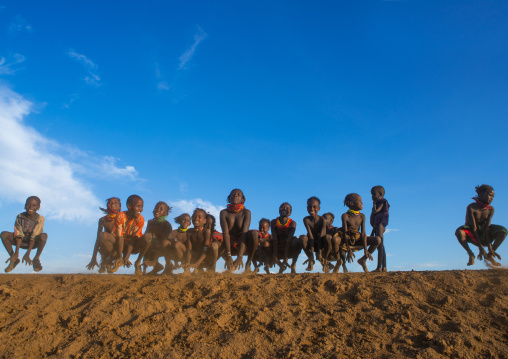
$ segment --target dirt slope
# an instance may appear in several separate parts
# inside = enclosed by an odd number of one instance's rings
[[[378,274],[356,274],[240,275],[144,277],[110,275],[0,275],[0,354],[1,358],[53,357],[118,358],[122,357],[177,358],[263,358],[267,357],[398,358],[406,357],[427,358],[453,357],[458,358],[507,358],[508,351],[508,270],[485,270],[481,271],[414,272],[394,272]]]

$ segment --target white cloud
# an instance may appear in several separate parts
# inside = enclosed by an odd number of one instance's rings
[[[32,27],[28,22],[28,21],[19,15],[18,15],[14,17],[9,26],[9,32],[12,33],[22,32],[24,31],[28,32],[32,32]]]
[[[444,267],[446,264],[435,262],[426,262],[422,263],[417,263],[412,265],[413,268],[433,268]]]
[[[186,65],[192,58],[195,52],[197,47],[207,36],[207,35],[201,27],[197,26],[197,31],[194,36],[194,40],[193,44],[179,57],[180,63],[178,69],[184,69]]]
[[[88,74],[84,79],[85,83],[95,86],[101,86],[101,81],[100,77],[96,74],[97,65],[90,59],[84,55],[76,52],[71,48],[67,53],[67,55],[74,59],[79,63],[87,70]]]
[[[173,211],[177,214],[182,213],[187,213],[192,214],[195,208],[202,208],[208,213],[212,214],[216,218],[217,224],[219,221],[219,215],[221,210],[225,208],[225,207],[215,205],[208,201],[205,201],[199,198],[191,200],[182,200],[174,202],[170,202],[169,205],[173,207]]]
[[[385,230],[385,233],[396,232],[400,230],[401,229],[395,229],[389,228]]]
[[[0,198],[24,204],[26,198],[31,195],[38,195],[42,200],[41,211],[46,218],[75,221],[95,222],[100,213],[97,207],[102,204],[89,187],[78,175],[83,174],[90,176],[108,176],[113,177],[126,176],[133,180],[138,173],[132,166],[118,167],[114,163],[118,160],[109,156],[96,158],[82,152],[78,149],[65,147],[43,136],[33,128],[23,124],[23,117],[29,114],[33,109],[33,105],[18,94],[4,86],[0,86],[0,164]]]
[[[13,74],[17,71],[16,66],[17,65],[21,63],[25,60],[25,58],[22,54],[14,53],[16,54],[12,55],[12,59],[8,60],[4,57],[0,57],[0,75],[6,74],[9,75]]]
[[[157,85],[157,89],[160,90],[169,90],[170,88],[170,87],[166,81],[159,81]]]

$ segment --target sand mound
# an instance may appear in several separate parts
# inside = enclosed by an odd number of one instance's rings
[[[149,277],[112,275],[0,275],[0,356],[4,358],[49,357],[127,357],[172,358],[189,357],[204,358],[327,357],[344,358],[355,357],[398,358],[405,357],[428,358],[452,357],[461,358],[505,358],[508,354],[508,272],[504,270],[413,272],[396,272],[377,274],[356,274],[240,275]]]

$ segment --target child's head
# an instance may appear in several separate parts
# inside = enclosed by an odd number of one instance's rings
[[[320,209],[320,203],[321,203],[320,199],[314,196],[311,196],[307,201],[307,210],[310,216],[316,216],[318,213]]]
[[[111,212],[112,213],[117,213],[121,211],[121,202],[119,198],[115,197],[111,197],[106,200],[107,208],[105,208],[99,207],[100,210],[107,214]]]
[[[281,204],[279,208],[279,215],[282,217],[288,217],[291,215],[292,211],[292,206],[287,202],[285,202]]]
[[[174,218],[174,220],[178,225],[179,223],[180,228],[185,229],[189,227],[191,223],[191,218],[189,214],[188,213],[184,213]]]
[[[227,202],[232,204],[236,204],[245,203],[245,197],[242,190],[238,189],[233,189],[230,193],[227,198]]]
[[[259,231],[264,237],[267,233],[268,234],[270,227],[270,222],[268,219],[264,218],[262,218],[259,222]]]
[[[482,184],[481,186],[477,186],[476,185],[475,190],[478,195],[478,199],[483,203],[488,204],[492,203],[494,196],[494,188],[488,185]]]
[[[192,216],[192,222],[194,227],[197,228],[201,228],[206,224],[206,220],[207,214],[205,210],[200,208],[196,208],[193,213]]]
[[[346,206],[350,209],[352,210],[359,211],[363,209],[363,205],[362,201],[361,196],[355,193],[350,193],[345,197],[344,204]]]
[[[377,201],[383,198],[385,194],[385,189],[381,186],[375,186],[371,188],[372,199],[373,201]]]
[[[331,226],[333,223],[335,218],[333,213],[329,212],[324,214],[323,215],[323,219],[324,217],[327,226]]]
[[[144,202],[142,198],[140,196],[136,195],[132,195],[130,196],[129,196],[126,203],[129,215],[136,218],[140,215],[143,210]]]
[[[37,212],[40,208],[41,201],[39,197],[35,196],[31,196],[27,198],[25,205],[25,209],[29,214],[33,214]]]
[[[154,218],[165,217],[171,212],[172,207],[170,207],[167,203],[160,201],[155,206],[153,212]]]
[[[208,213],[207,212],[206,219],[206,227],[210,229],[212,233],[215,231],[216,224],[216,220],[214,216]]]

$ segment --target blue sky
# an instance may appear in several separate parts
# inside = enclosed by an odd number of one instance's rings
[[[231,188],[242,188],[256,228],[260,217],[276,218],[281,202],[291,202],[298,235],[303,233],[302,219],[306,214],[306,199],[314,195],[322,199],[321,213],[332,212],[338,217],[347,209],[341,204],[346,194],[354,191],[362,196],[367,216],[371,210],[370,187],[383,184],[391,209],[386,243],[389,270],[438,270],[466,268],[467,255],[456,241],[453,231],[462,224],[476,184],[488,183],[496,189],[494,223],[508,225],[507,151],[505,143],[508,113],[508,3],[495,1],[325,1],[314,3],[298,1],[215,2],[191,1],[183,3],[124,1],[121,6],[95,1],[72,2],[0,1],[0,229],[10,230],[28,195],[40,195],[49,240],[41,260],[46,272],[85,272],[95,239],[100,206],[107,197],[119,196],[125,209],[125,199],[134,192],[145,198],[144,218],[149,219],[155,203],[161,199],[175,206],[171,218],[198,205],[218,214]],[[508,251],[506,242],[498,251],[506,264]],[[358,264],[349,265],[351,270],[360,271]],[[0,260],[7,260],[7,254],[0,251]],[[19,272],[30,272],[29,268],[15,269]],[[480,262],[474,268],[486,268]]]

